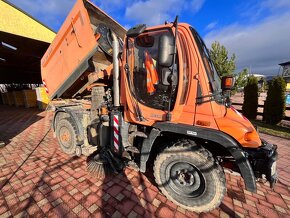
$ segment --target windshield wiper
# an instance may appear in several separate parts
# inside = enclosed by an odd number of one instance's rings
[[[208,102],[215,101],[216,99],[215,97],[218,95],[220,95],[220,93],[216,93],[215,91],[215,93],[208,95],[206,95],[200,96],[196,98],[197,100],[197,104],[200,104]],[[203,99],[208,98],[210,99],[205,100]]]
[[[197,104],[200,104],[208,102],[215,101],[226,106],[226,107],[230,107],[231,105],[231,101],[229,97],[230,96],[225,96],[222,91],[215,91],[213,94],[200,96],[196,98],[197,102]],[[207,100],[203,100],[206,98],[208,98]]]

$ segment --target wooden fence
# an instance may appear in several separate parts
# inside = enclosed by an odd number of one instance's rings
[[[242,103],[237,103],[233,102],[232,105],[235,106],[241,106],[244,104]],[[282,119],[285,120],[290,121],[290,117],[286,116]],[[263,112],[259,112],[258,110],[257,115],[263,116]],[[264,111],[264,105],[260,105],[259,103],[258,108],[263,108]],[[287,106],[286,109],[286,111],[290,111],[290,106]],[[240,112],[242,112],[242,109],[236,109]]]

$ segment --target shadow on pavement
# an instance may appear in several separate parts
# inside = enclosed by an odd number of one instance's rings
[[[44,117],[40,115],[41,111],[35,108],[21,108],[13,106],[1,105],[0,106],[0,141],[4,141],[6,145],[10,143],[12,138],[13,138],[18,135],[34,123],[38,121]]]

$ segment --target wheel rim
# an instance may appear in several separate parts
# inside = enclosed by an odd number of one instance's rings
[[[183,196],[183,197],[192,198],[202,195],[205,189],[206,183],[204,176],[202,174],[198,168],[192,164],[187,162],[180,162],[176,161],[168,165],[166,172],[166,181],[168,181],[168,184],[171,189],[177,194]]]
[[[65,146],[67,148],[69,148],[71,143],[71,137],[72,137],[70,132],[69,129],[68,129],[65,127],[61,127],[59,131],[60,135],[60,141],[64,147]]]

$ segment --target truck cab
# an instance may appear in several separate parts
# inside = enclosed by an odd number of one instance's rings
[[[245,177],[249,179],[245,181],[247,188],[252,191],[256,190],[255,179],[265,175],[272,186],[276,180],[276,162],[277,154],[275,145],[271,145],[260,139],[259,134],[251,122],[234,108],[228,98],[227,91],[231,88],[225,87],[224,80],[233,78],[220,78],[210,58],[208,49],[196,30],[188,24],[182,23],[178,24],[178,32],[171,22],[165,25],[147,28],[141,33],[133,37],[127,34],[126,43],[123,53],[122,82],[124,86],[121,101],[125,108],[124,115],[126,121],[154,127],[171,136],[175,133],[182,134],[202,140],[205,146],[217,157],[221,155],[224,162],[231,162],[231,158],[225,158],[227,152],[235,159],[237,170]],[[157,82],[153,84],[154,92],[148,91],[148,74],[150,74],[146,68],[146,53],[150,53],[153,60],[152,65],[158,76]],[[174,39],[176,40],[176,59],[173,63],[173,53]],[[174,78],[172,82],[168,82],[170,75]],[[166,118],[170,112],[170,121]],[[226,137],[229,141],[222,143]],[[141,170],[145,168],[141,162]],[[126,63],[129,69],[126,73]],[[244,161],[238,163],[237,159]]]

